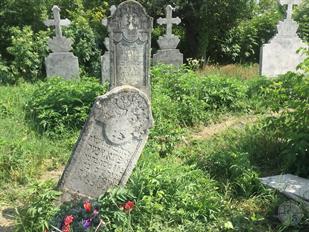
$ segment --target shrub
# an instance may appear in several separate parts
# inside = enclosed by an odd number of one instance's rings
[[[70,11],[70,16],[75,19],[67,30],[66,28],[65,34],[67,37],[72,38],[74,42],[72,46],[73,46],[73,51],[76,56],[79,57],[80,66],[82,70],[83,74],[98,77],[100,77],[101,71],[100,55],[100,51],[97,46],[94,30],[90,26],[88,19],[86,17],[86,13],[83,9],[83,7],[81,7],[75,11]]]
[[[281,142],[283,150],[279,155],[281,158],[281,164],[280,164],[282,171],[295,173],[295,174],[307,177],[309,176],[309,172],[308,168],[309,164],[309,159],[308,155],[309,143],[308,137],[309,133],[309,84],[309,77],[290,73],[282,76],[276,80],[264,91],[267,97],[268,101],[267,103],[278,116],[277,117],[273,116],[268,118],[264,123],[264,129],[266,134],[269,131],[273,131],[274,138]]]
[[[48,48],[47,49],[48,32],[41,31],[37,33],[33,32],[30,26],[26,26],[21,29],[17,27],[12,27],[10,31],[12,35],[12,45],[7,48],[8,52],[14,57],[12,63],[10,67],[15,77],[19,77],[27,81],[34,81],[43,77],[43,64],[44,58],[47,54]]]
[[[54,78],[56,79],[51,79],[46,82],[38,83],[35,89],[26,104],[27,117],[37,128],[40,131],[50,135],[55,135],[69,130],[80,129],[83,125],[88,116],[91,107],[96,97],[104,94],[107,90],[107,85],[101,86],[96,79],[89,78],[85,78],[80,82],[62,80],[61,78]]]
[[[257,62],[259,59],[260,47],[270,39],[275,33],[276,29],[276,25],[279,20],[281,16],[277,10],[277,12],[273,9],[262,13],[258,12],[253,18],[249,20],[243,21],[229,31],[225,40],[222,45],[222,49],[223,53],[227,56],[229,62],[238,62],[242,63],[251,62]]]
[[[8,66],[6,62],[4,62],[1,58],[1,54],[0,57],[0,84],[13,84],[17,82],[18,76],[14,76],[12,72],[11,67]]]

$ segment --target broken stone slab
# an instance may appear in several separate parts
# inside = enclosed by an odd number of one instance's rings
[[[309,201],[309,180],[294,175],[288,174],[284,175],[280,175],[268,177],[265,177],[260,179],[262,183],[283,193],[286,193],[295,195],[307,201]]]
[[[62,201],[71,200],[74,196],[79,197],[96,198],[105,193],[108,189],[118,185],[124,186],[128,180],[143,150],[148,138],[148,130],[152,126],[153,122],[150,103],[147,96],[143,92],[136,88],[131,86],[121,86],[115,88],[103,96],[98,97],[93,106],[87,122],[84,127],[76,144],[70,159],[59,182],[59,187],[64,193]]]

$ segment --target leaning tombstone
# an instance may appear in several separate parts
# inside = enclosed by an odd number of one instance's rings
[[[149,76],[151,48],[151,34],[153,26],[153,19],[149,16],[147,14],[143,6],[139,3],[132,0],[127,0],[129,1],[122,2],[111,16],[107,18],[107,24],[109,35],[110,57],[110,67],[111,81],[110,85],[111,89],[125,84],[133,86],[145,92],[150,97],[150,78]]]
[[[178,25],[181,21],[180,17],[172,18],[172,13],[174,9],[170,4],[166,8],[166,18],[158,18],[157,23],[161,25],[166,24],[166,33],[164,36],[160,36],[158,42],[160,49],[153,57],[153,64],[170,64],[175,66],[178,67],[183,64],[183,54],[177,49],[176,49],[180,41],[180,40],[176,35],[172,34],[172,25],[174,24]]]
[[[280,3],[284,5],[288,5],[287,16],[284,21],[280,21],[278,25],[277,24],[278,33],[272,38],[268,44],[264,44],[261,49],[260,58],[260,74],[269,77],[275,77],[281,74],[283,74],[289,71],[297,72],[297,67],[305,58],[305,56],[297,52],[300,48],[304,48],[306,47],[305,43],[301,40],[297,34],[298,24],[292,18],[293,6],[301,4],[301,0],[280,0]]]
[[[55,26],[56,36],[51,39],[49,39],[48,44],[49,48],[52,52],[45,59],[47,77],[51,77],[58,76],[62,77],[67,80],[79,80],[79,67],[78,58],[69,50],[72,50],[72,43],[71,39],[67,38],[62,35],[62,31],[61,26],[69,26],[71,22],[67,19],[60,19],[60,8],[55,5],[52,9],[54,17],[54,20],[47,20],[44,22],[46,26]]]
[[[101,55],[101,83],[109,82],[110,84],[110,53],[109,48],[110,50],[109,43],[109,37],[106,37],[104,41],[104,46],[105,44],[106,51],[102,57]],[[116,9],[117,8],[113,5],[110,9],[111,15],[113,15]],[[107,20],[106,18],[102,20],[102,24],[105,26],[107,26]]]
[[[112,90],[103,96],[97,98],[86,123],[76,144],[70,159],[59,182],[59,187],[64,192],[62,200],[67,201],[75,197],[82,197],[95,198],[105,193],[109,188],[120,185],[125,185],[135,166],[147,141],[149,129],[153,123],[150,104],[148,96],[150,92],[149,77],[150,43],[151,38],[152,20],[146,13],[143,7],[136,1],[129,0],[120,4],[116,11],[107,20],[110,38],[111,75],[111,84]]]
[[[89,117],[87,121],[59,183],[60,187],[64,192],[63,201],[71,200],[73,195],[85,197],[95,198],[105,193],[111,187],[119,185],[125,185],[133,170],[140,156],[148,137],[148,130],[152,125],[152,117],[150,103],[146,94],[134,87],[124,85],[115,88],[103,96],[98,97],[94,104]]]

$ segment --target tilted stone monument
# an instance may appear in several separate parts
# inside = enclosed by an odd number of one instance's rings
[[[124,1],[118,6],[113,15],[107,18],[107,23],[109,35],[110,59],[111,89],[125,84],[133,86],[145,92],[149,97],[150,93],[150,79],[149,75],[151,48],[151,34],[153,26],[153,19],[149,16],[147,14],[145,10],[141,4],[132,0]]]
[[[125,185],[143,149],[148,137],[148,130],[152,125],[152,117],[150,105],[148,98],[145,93],[133,87],[124,85],[115,88],[103,96],[98,97],[95,102],[87,122],[74,149],[70,160],[59,183],[60,188],[65,192],[63,199],[65,201],[70,199],[73,195],[95,198],[106,192],[111,187],[119,185]]]
[[[101,83],[109,82],[110,83],[111,76],[110,71],[110,53],[109,49],[110,49],[109,41],[109,37],[106,37],[104,43],[105,46],[107,50],[101,58]],[[111,15],[113,15],[116,10],[116,6],[112,5],[110,9]],[[105,26],[107,26],[107,20],[106,18],[102,20],[102,24]]]
[[[54,20],[47,20],[44,22],[46,26],[55,26],[56,36],[51,39],[49,39],[48,44],[49,48],[52,52],[45,59],[45,63],[46,67],[47,77],[51,77],[58,76],[62,77],[67,80],[79,79],[79,67],[78,58],[74,56],[72,52],[70,52],[72,43],[71,39],[67,38],[62,35],[62,31],[61,26],[69,26],[71,22],[67,19],[60,19],[60,8],[55,5],[52,9],[54,17]]]
[[[174,65],[178,67],[183,64],[183,54],[177,49],[176,49],[180,41],[180,40],[176,35],[172,34],[172,25],[174,24],[178,25],[181,21],[182,20],[178,17],[176,18],[172,18],[172,13],[174,9],[173,9],[171,5],[166,6],[166,18],[158,18],[157,23],[161,25],[166,24],[166,33],[164,36],[160,36],[158,42],[160,49],[153,57],[153,63],[156,64],[160,63],[165,64],[170,64]]]
[[[306,46],[298,36],[297,34],[298,24],[292,19],[292,15],[293,5],[298,5],[302,1],[298,0],[280,0],[281,5],[288,4],[287,17],[284,21],[280,21],[278,25],[277,24],[278,33],[272,38],[268,44],[264,44],[261,49],[260,60],[260,74],[270,77],[274,77],[278,75],[283,74],[289,71],[296,71],[299,64],[305,59],[304,55],[297,53],[298,49],[306,47]]]

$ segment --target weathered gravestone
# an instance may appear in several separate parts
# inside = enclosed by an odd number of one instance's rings
[[[292,15],[293,5],[298,5],[302,1],[298,0],[280,0],[281,4],[288,4],[287,17],[284,21],[280,21],[278,25],[277,24],[278,33],[272,38],[268,44],[264,44],[261,49],[260,60],[260,74],[270,77],[274,77],[278,75],[283,74],[289,71],[296,71],[298,66],[305,58],[305,56],[298,53],[297,54],[297,50],[301,48],[306,46],[298,36],[297,34],[298,24],[292,19]]]
[[[61,26],[69,26],[71,22],[67,19],[61,20],[60,15],[60,8],[57,6],[53,6],[52,10],[54,16],[54,20],[47,20],[44,22],[46,26],[55,26],[56,35],[53,39],[49,39],[48,44],[49,48],[54,53],[50,53],[48,57],[45,58],[45,61],[47,76],[48,77],[60,76],[67,80],[75,79],[79,80],[79,67],[78,58],[74,56],[72,52],[68,52],[72,49],[72,41],[68,38],[64,37],[62,34]]]
[[[150,104],[147,96],[142,91],[130,86],[121,86],[115,88],[103,96],[98,97],[95,102],[87,122],[74,149],[70,160],[59,183],[61,189],[65,192],[63,200],[69,200],[71,195],[75,195],[95,198],[106,192],[110,187],[118,185],[123,185],[127,182],[148,138],[148,130],[152,125],[152,118]]]
[[[151,49],[151,34],[153,26],[153,22],[152,17],[148,16],[145,10],[141,4],[133,0],[129,0],[120,4],[112,15],[107,19],[107,23],[109,35],[110,59],[111,89],[125,84],[133,86],[141,90],[150,95],[150,82],[149,73]]]
[[[178,25],[181,21],[182,20],[178,17],[176,18],[172,18],[172,13],[174,9],[173,9],[171,5],[166,6],[166,18],[158,18],[157,23],[161,25],[166,24],[166,33],[164,36],[160,36],[158,42],[160,49],[153,57],[153,63],[156,64],[160,63],[165,64],[170,64],[174,65],[178,67],[183,64],[183,54],[177,49],[176,49],[180,41],[180,39],[172,33],[172,25],[174,24]]]
[[[109,37],[106,37],[104,43],[105,46],[107,50],[101,58],[101,83],[108,82],[110,83],[111,76],[110,71],[110,53],[109,49],[110,49],[109,41]],[[113,15],[116,10],[116,8],[113,4],[110,9],[111,15]],[[106,18],[102,20],[102,24],[105,26],[107,26],[107,20]]]

